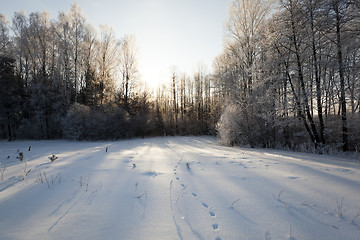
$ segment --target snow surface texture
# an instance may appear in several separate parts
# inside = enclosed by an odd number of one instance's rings
[[[186,239],[267,239],[319,239],[360,239],[360,164],[337,158],[272,150],[231,148],[220,146],[215,138],[205,137],[167,137],[111,142],[24,141],[0,142],[0,226],[0,239]],[[22,162],[18,157],[20,152],[24,153]],[[59,157],[52,162],[48,157]]]

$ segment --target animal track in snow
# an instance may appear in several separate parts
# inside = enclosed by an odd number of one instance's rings
[[[216,230],[220,227],[217,225],[219,224],[215,223],[213,224],[212,225],[213,229]]]
[[[207,203],[203,202],[202,201],[202,205],[206,208],[209,208],[209,205]]]
[[[294,180],[300,177],[287,177],[290,179]]]
[[[179,180],[179,177],[176,177],[176,180]]]
[[[216,219],[216,215],[214,211],[212,209],[209,204],[204,201],[201,201],[201,205],[205,208],[209,210],[208,211],[209,216],[215,220]],[[218,223],[215,223],[211,224],[211,226],[214,231],[218,231],[219,229],[219,225]],[[199,195],[195,192],[191,192],[191,195],[195,198],[199,198]],[[215,240],[223,240],[220,237],[216,237]],[[184,187],[184,185],[182,184],[180,185]]]

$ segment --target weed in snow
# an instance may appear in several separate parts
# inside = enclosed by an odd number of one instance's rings
[[[18,155],[19,156],[15,157],[21,161],[23,161],[23,156],[24,158],[23,153],[24,152],[19,152],[19,148],[18,150]]]
[[[61,172],[57,174],[55,178],[52,176],[51,177],[52,186],[57,180],[59,184],[60,182],[61,184],[62,175],[61,177]]]
[[[157,173],[156,171],[149,170],[151,171],[148,171],[144,173],[143,174],[143,175],[153,177],[155,177],[161,173]]]
[[[263,239],[267,240],[271,240],[271,236],[270,231],[266,231],[265,234],[265,238]]]
[[[31,167],[29,170],[27,167],[27,161],[25,161],[24,166],[24,167],[21,172],[21,173],[23,180],[27,180],[26,179],[31,170]]]
[[[293,240],[296,238],[293,238],[292,233],[292,226],[290,223],[289,228],[289,240]]]
[[[282,193],[283,195],[284,190],[282,190],[276,195],[272,194],[273,199],[280,201],[278,202],[283,202],[281,199]]]
[[[287,202],[281,199],[282,195],[284,192],[284,190],[282,190],[276,195],[272,194],[273,199],[274,199],[281,203],[283,208],[287,210],[289,210],[289,206]]]
[[[51,176],[51,185],[50,182],[48,179],[45,171],[43,172],[39,171],[37,174],[35,182],[40,183],[44,183],[46,181],[48,188],[50,189],[52,185],[54,185],[57,181],[60,185],[62,178],[61,172],[59,172],[55,177]]]
[[[171,195],[172,196],[171,192],[172,194],[173,180],[171,180],[170,183],[170,194],[169,198],[170,197],[170,202],[172,208],[172,199]]]
[[[176,205],[178,201],[181,197],[182,197],[184,193],[186,188],[187,188],[187,185],[184,185],[182,189],[181,189],[179,194],[175,202]]]
[[[49,158],[51,162],[53,162],[57,159],[59,158],[54,154],[52,154]]]
[[[360,215],[360,209],[359,211],[355,216],[351,222],[353,225],[356,225],[356,221],[357,219]]]
[[[0,178],[2,182],[4,177],[4,172],[6,171],[6,167],[8,166],[4,165],[1,165],[1,162],[0,165],[0,170],[1,178]]]
[[[93,200],[97,193],[101,191],[103,187],[102,188],[102,184],[100,181],[99,185],[100,186],[93,191],[91,193],[89,196],[88,201],[87,201],[89,205],[91,205]]]
[[[146,191],[142,194],[135,197],[139,199],[142,198],[144,196],[147,201],[147,191]]]
[[[240,200],[240,198],[236,200],[232,202],[232,203],[230,207],[230,208],[234,208]]]
[[[43,174],[46,181],[49,189],[50,189],[50,185],[45,172]]]
[[[81,187],[86,186],[86,193],[88,190],[89,184],[90,174],[91,173],[89,173],[86,180],[83,180],[83,176],[80,176],[80,178],[79,182]]]
[[[335,215],[339,217],[343,217],[343,216],[346,211],[344,208],[343,203],[344,198],[342,197],[340,201],[337,201],[336,199]]]
[[[86,193],[88,190],[89,184],[90,174],[89,172],[86,185]]]
[[[40,183],[44,183],[43,176],[43,175],[41,171],[40,170],[37,174],[35,182]]]

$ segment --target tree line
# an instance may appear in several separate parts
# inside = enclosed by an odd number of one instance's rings
[[[209,78],[202,69],[192,79],[173,67],[171,84],[162,86],[155,92],[150,92],[140,80],[137,65],[135,36],[127,35],[118,40],[110,26],[103,25],[98,31],[87,23],[78,5],[74,4],[68,12],[60,12],[56,19],[51,19],[47,12],[33,12],[27,15],[23,12],[15,12],[10,25],[4,15],[0,15],[0,36],[1,40],[0,57],[0,79],[1,83],[0,108],[0,138],[12,140],[16,138],[47,139],[65,138],[80,140],[115,139],[152,135],[197,134],[205,134],[214,133],[216,120],[210,116],[211,106]]]
[[[338,150],[358,150],[360,146],[360,88],[359,79],[360,45],[360,3],[355,0],[281,0],[276,2],[269,0],[233,0],[230,6],[223,51],[214,60],[212,74],[202,64],[190,75],[174,67],[170,69],[171,76],[168,83],[150,91],[140,80],[137,65],[135,36],[126,36],[118,40],[110,27],[100,26],[99,34],[84,18],[78,5],[73,5],[68,13],[59,13],[57,19],[53,19],[45,12],[30,13],[27,17],[23,12],[14,13],[11,24],[0,14],[0,80],[2,85],[0,95],[0,135],[11,140],[17,138],[46,139],[63,138],[80,140],[115,139],[141,136],[218,134],[224,144],[308,150],[314,149],[319,152]]]
[[[360,46],[360,2],[351,0],[282,0],[275,3],[265,0],[234,0],[230,8],[230,15],[227,27],[229,37],[223,52],[216,60],[216,69],[215,74],[222,84],[223,93],[229,102],[219,122],[219,133],[226,144],[248,144],[252,146],[261,145],[265,147],[314,148],[320,152],[332,149],[359,150],[360,120],[359,116],[360,90],[359,80]]]

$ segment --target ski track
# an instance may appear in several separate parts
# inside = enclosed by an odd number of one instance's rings
[[[69,238],[84,239],[297,239],[360,239],[360,205],[360,164],[339,158],[281,151],[258,149],[230,148],[218,145],[216,139],[211,137],[161,137],[112,142],[95,142],[37,141],[0,142],[1,166],[7,165],[4,178],[0,183],[0,239],[65,239]],[[31,171],[25,182],[19,177],[26,161]],[[16,160],[17,150],[24,152],[24,163]],[[54,153],[60,158],[50,165],[47,157]],[[39,181],[39,173],[46,173],[49,183]],[[53,181],[61,172],[61,180]],[[26,151],[30,145],[32,151]]]

